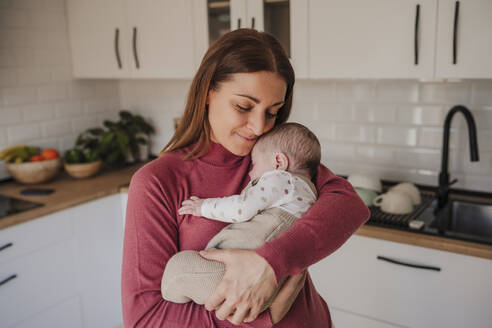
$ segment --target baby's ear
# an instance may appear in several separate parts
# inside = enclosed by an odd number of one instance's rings
[[[283,153],[278,153],[275,155],[276,169],[284,170],[284,171],[288,170],[289,166],[289,160],[287,156]]]

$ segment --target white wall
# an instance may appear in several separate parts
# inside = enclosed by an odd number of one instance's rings
[[[461,114],[457,114],[453,120],[451,137],[450,168],[451,176],[460,179],[456,187],[492,192],[492,103],[492,80],[426,83],[410,80],[312,81],[302,80],[296,82],[293,111],[290,120],[305,124],[317,134],[322,144],[322,161],[337,174],[347,175],[354,172],[374,173],[387,180],[406,180],[429,185],[436,185],[441,162],[442,127],[446,113],[455,104],[467,105],[474,114],[478,130],[480,163],[469,163],[468,138],[465,121]],[[173,134],[172,118],[180,116],[184,106],[189,81],[121,81],[120,85],[121,105],[148,118],[159,128],[152,145],[152,153],[157,154]]]
[[[64,0],[0,0],[0,149],[14,144],[28,144],[43,147],[54,147],[62,151],[72,147],[78,134],[89,127],[100,126],[104,119],[116,118],[119,107],[119,90],[117,81],[73,80],[71,73],[71,64],[65,8]],[[0,172],[3,168],[4,161],[0,161]]]

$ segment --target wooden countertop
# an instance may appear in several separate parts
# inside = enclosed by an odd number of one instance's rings
[[[131,178],[135,172],[148,162],[142,162],[123,168],[115,170],[102,170],[95,176],[83,179],[76,179],[69,176],[66,172],[62,172],[51,181],[46,183],[31,185],[21,184],[15,181],[0,183],[0,194],[30,201],[43,203],[43,206],[5,217],[0,219],[0,230],[61,210],[69,208],[88,201],[121,192],[121,188],[129,185]],[[20,193],[21,190],[32,187],[49,188],[56,190],[52,194],[43,196],[27,196]]]
[[[30,187],[39,187],[54,188],[55,192],[47,196],[23,196],[19,191],[30,186],[12,182],[0,184],[0,194],[27,200],[44,203],[44,206],[0,219],[0,230],[61,210],[92,200],[120,192],[127,192],[132,175],[147,162],[137,164],[122,169],[110,171],[102,171],[96,176],[86,179],[73,179],[64,172],[49,183],[34,185]],[[364,225],[355,233],[358,235],[423,247],[483,258],[492,259],[492,245],[487,245],[416,233],[368,225]]]

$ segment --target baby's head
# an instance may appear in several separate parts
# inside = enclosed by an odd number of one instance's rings
[[[249,174],[252,181],[253,180],[260,177],[265,173],[271,170],[279,169],[307,176],[311,179],[316,173],[317,168],[320,163],[321,153],[320,144],[316,136],[306,127],[298,123],[285,123],[276,127],[259,139],[253,148],[251,156],[252,157],[253,167]]]

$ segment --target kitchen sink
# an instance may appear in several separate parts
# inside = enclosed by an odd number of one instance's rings
[[[434,220],[430,224],[429,228],[434,228],[447,235],[454,236],[473,241],[492,242],[492,204],[483,203],[459,200],[450,200],[447,206],[443,209],[441,214],[436,216]]]

